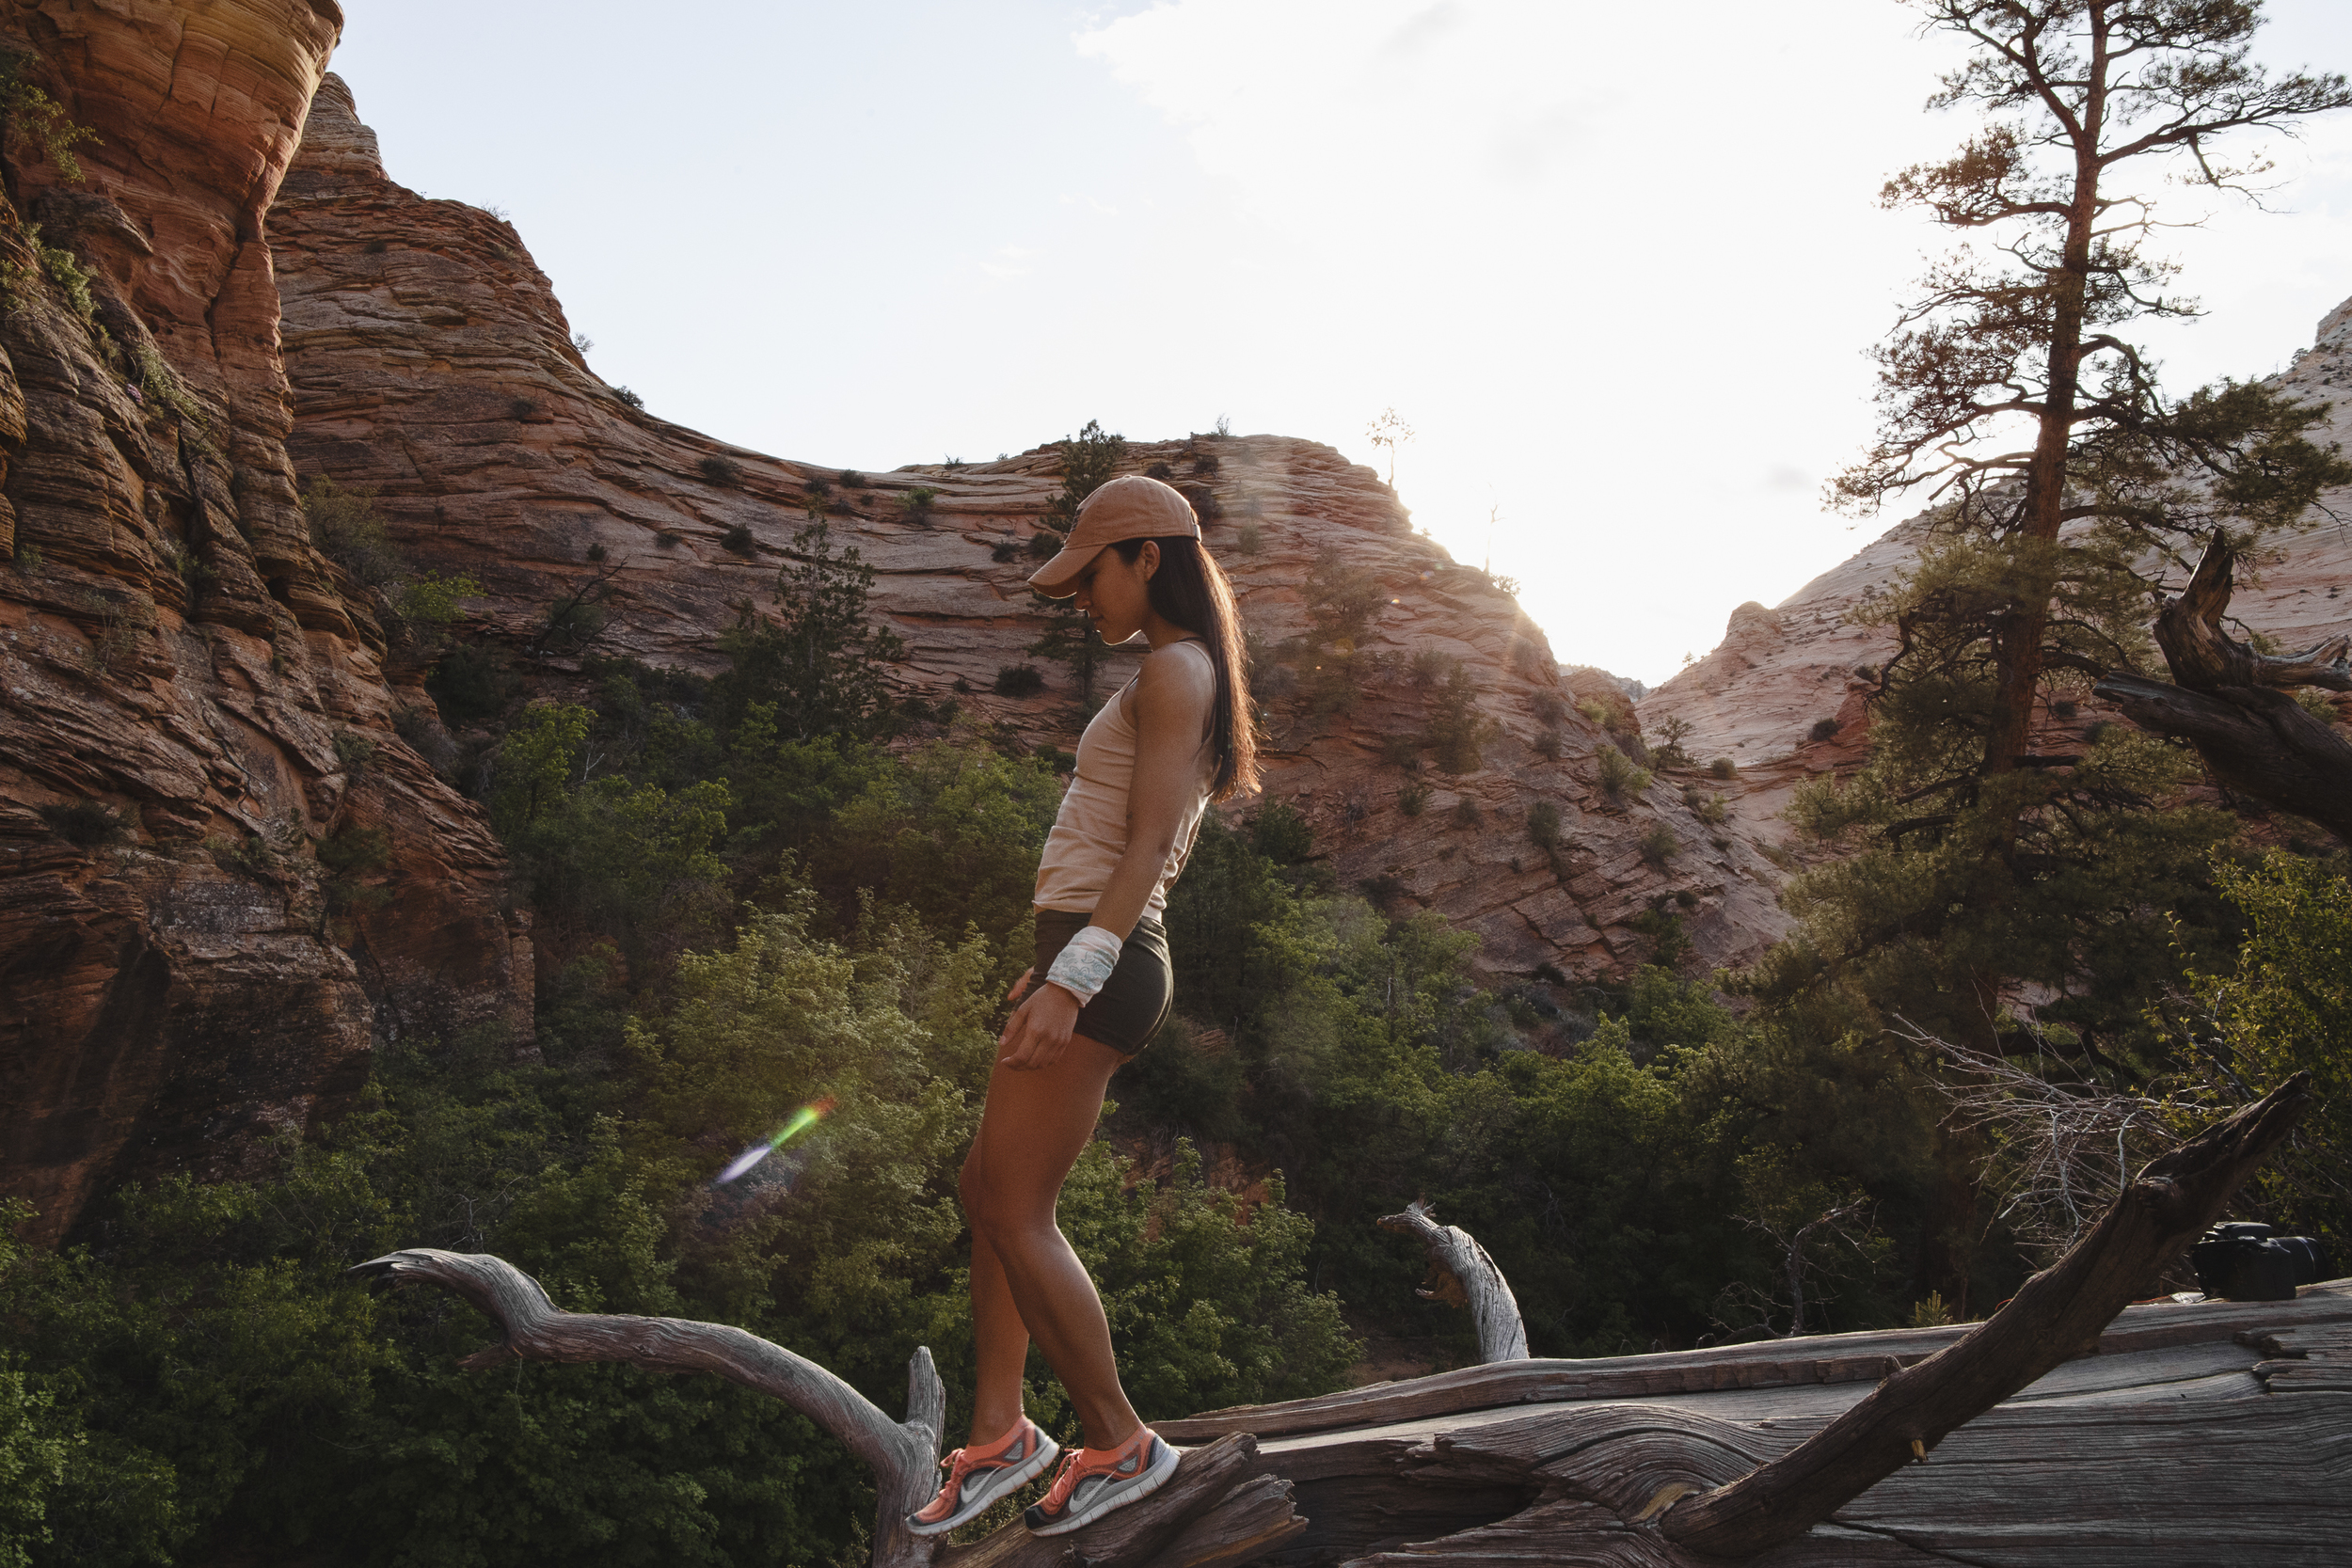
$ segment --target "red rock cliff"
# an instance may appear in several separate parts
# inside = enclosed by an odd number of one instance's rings
[[[479,815],[396,739],[384,636],[310,542],[284,445],[291,424],[265,220],[343,19],[329,0],[218,0],[201,7],[16,0],[0,5],[0,46],[95,139],[76,149],[85,178],[72,180],[13,138],[0,234],[8,297],[0,333],[0,1184],[38,1205],[40,1235],[62,1234],[92,1192],[135,1176],[230,1169],[258,1133],[309,1123],[358,1085],[374,1028],[528,1022],[528,948],[501,911],[502,859]],[[356,830],[387,832],[391,861],[365,874],[389,902],[337,918],[312,845]],[[87,273],[87,320],[72,294]]]
[[[628,405],[580,358],[555,294],[509,224],[464,203],[425,199],[390,181],[342,83],[330,76],[314,100],[304,144],[271,217],[296,421],[289,446],[300,469],[374,488],[406,548],[486,584],[478,630],[517,647],[534,640],[550,605],[604,571],[620,595],[604,650],[707,673],[720,665],[716,635],[742,600],[764,605],[784,547],[816,504],[878,569],[877,605],[910,650],[899,676],[914,690],[1069,746],[1073,692],[1060,680],[1026,699],[993,694],[997,670],[1023,663],[1041,626],[1022,580],[1032,562],[1015,551],[1059,487],[1059,452],[1044,447],[995,464],[905,467],[851,489],[830,467],[739,450]],[[1771,910],[1766,861],[1696,817],[1669,783],[1620,800],[1595,779],[1600,729],[1575,712],[1542,637],[1503,593],[1420,535],[1375,473],[1309,441],[1253,436],[1131,445],[1127,470],[1168,463],[1179,483],[1206,487],[1223,511],[1209,538],[1232,575],[1252,633],[1270,647],[1304,630],[1305,593],[1321,562],[1376,577],[1386,599],[1369,645],[1393,661],[1347,713],[1318,715],[1298,696],[1273,701],[1267,793],[1307,814],[1343,887],[1367,884],[1396,906],[1434,909],[1481,936],[1489,971],[1525,977],[1548,963],[1574,978],[1620,974],[1649,953],[1652,940],[1627,926],[1661,900],[1686,919],[1704,958],[1742,958]],[[1488,735],[1470,772],[1408,774],[1382,760],[1382,739],[1422,731],[1436,698],[1406,676],[1414,654],[1457,658],[1473,673]],[[1529,841],[1528,812],[1549,800],[1562,822],[1557,860]],[[540,657],[539,677],[560,682],[566,659]],[[1406,815],[1399,792],[1426,785],[1418,815]],[[1536,744],[1554,726],[1562,738],[1556,759]],[[1661,825],[1682,847],[1662,854]]]

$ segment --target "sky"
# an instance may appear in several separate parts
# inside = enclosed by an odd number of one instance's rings
[[[828,466],[876,468],[1023,451],[1096,420],[1137,440],[1230,427],[1319,440],[1389,472],[1370,428],[1391,408],[1414,435],[1394,451],[1394,483],[1416,521],[1459,558],[1512,577],[1559,657],[1656,683],[1717,642],[1734,606],[1782,600],[1896,521],[1826,511],[1820,488],[1871,436],[1869,349],[1944,235],[1875,201],[1887,175],[1955,147],[1974,120],[1921,106],[1957,54],[1896,0],[1687,0],[1669,8],[1585,0],[1183,0],[1074,7],[1044,0],[671,0],[657,11],[613,0],[343,0],[348,24],[335,60],[401,184],[510,214],[607,381],[633,388],[652,412],[748,448]],[[2206,319],[2142,332],[2175,388],[2279,370],[2352,288],[2352,112],[2265,145],[2278,165],[2261,208],[2150,178],[2174,255]],[[2256,55],[2276,67],[2352,71],[2352,4],[2271,0]]]

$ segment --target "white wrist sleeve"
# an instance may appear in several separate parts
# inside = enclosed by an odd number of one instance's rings
[[[1099,992],[1113,972],[1123,945],[1122,940],[1106,929],[1089,925],[1080,929],[1060,951],[1050,967],[1045,979],[1071,991],[1083,1006]]]

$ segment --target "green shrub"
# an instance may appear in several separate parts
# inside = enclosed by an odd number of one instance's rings
[[[1718,780],[1729,780],[1737,776],[1737,766],[1729,756],[1718,756],[1710,761],[1708,765],[1707,770],[1709,776]]]
[[[1559,811],[1550,800],[1537,800],[1529,807],[1527,817],[1528,840],[1540,848],[1549,851],[1556,847],[1561,841],[1561,822]]]
[[[1726,798],[1720,794],[1712,794],[1694,809],[1699,820],[1710,826],[1722,824],[1726,818],[1728,808]]]
[[[1809,731],[1809,738],[1818,743],[1836,738],[1840,727],[1838,721],[1835,717],[1825,717],[1814,722]]]
[[[722,454],[713,453],[703,456],[697,463],[697,469],[704,480],[715,486],[733,487],[740,483],[742,475],[739,467],[730,459]]]
[[[1170,482],[1176,477],[1171,466],[1164,460],[1157,460],[1149,465],[1145,471],[1147,477],[1165,482]]]
[[[54,832],[69,843],[83,847],[92,847],[119,840],[126,836],[126,824],[113,810],[93,800],[84,799],[76,801],[48,803],[38,808],[39,815]]]
[[[443,654],[425,678],[425,688],[438,710],[443,723],[451,729],[463,729],[499,716],[519,696],[522,683],[499,652],[485,643],[461,643]]]
[[[999,695],[1020,698],[1031,696],[1042,690],[1046,684],[1042,674],[1036,666],[1027,664],[1000,667],[993,681],[993,690]]]
[[[445,577],[429,571],[402,584],[391,601],[391,610],[411,639],[428,640],[463,617],[460,600],[483,595],[483,586],[467,576]]]
[[[1549,761],[1556,761],[1562,754],[1565,748],[1565,736],[1558,729],[1547,727],[1541,730],[1531,744],[1532,750],[1539,756]]]
[[[612,389],[615,397],[624,404],[633,410],[642,410],[644,405],[644,399],[626,386],[614,386]]]
[[[917,485],[907,491],[901,499],[901,504],[908,517],[913,520],[921,520],[929,517],[936,499],[940,492],[932,487]]]
[[[864,490],[869,487],[869,480],[862,472],[855,470],[841,470],[838,476],[838,483],[846,488],[856,490]]]
[[[756,554],[756,545],[753,531],[746,523],[736,523],[723,534],[721,541],[722,547],[733,553],[749,558]]]
[[[1398,788],[1397,800],[1400,811],[1408,817],[1418,817],[1425,807],[1432,794],[1432,787],[1424,782],[1409,781]]]
[[[1640,842],[1640,851],[1644,860],[1655,865],[1662,866],[1680,852],[1682,847],[1678,838],[1667,824],[1659,823],[1652,826],[1643,836]]]
[[[1302,815],[1286,802],[1269,800],[1250,822],[1249,840],[1253,848],[1278,866],[1300,866],[1314,859],[1315,851],[1311,828]]]
[[[342,771],[354,782],[363,778],[372,767],[379,745],[373,737],[358,731],[342,730],[334,736],[333,748]]]
[[[1653,775],[1634,763],[1614,746],[1603,745],[1596,751],[1597,779],[1603,789],[1613,798],[1640,794],[1651,785]]]
[[[308,523],[312,544],[362,588],[378,588],[394,580],[405,572],[405,560],[389,537],[384,520],[375,508],[373,488],[339,486],[329,476],[319,475],[301,493],[300,503]]]
[[[1434,749],[1437,765],[1441,771],[1456,774],[1477,771],[1483,765],[1482,747],[1500,730],[1477,705],[1477,689],[1466,667],[1453,662],[1445,686],[1433,700],[1424,742]]]

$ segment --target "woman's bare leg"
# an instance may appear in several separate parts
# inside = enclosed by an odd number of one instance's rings
[[[1032,1335],[1072,1400],[1090,1448],[1110,1448],[1125,1440],[1141,1425],[1120,1386],[1104,1310],[1093,1283],[1056,1224],[1056,1201],[1062,1183],[1093,1132],[1108,1081],[1123,1058],[1097,1041],[1076,1035],[1057,1064],[1017,1072],[998,1066],[992,1076],[981,1124],[962,1170],[961,1192],[975,1239],[971,1282],[978,1366],[972,1440],[993,1442],[1021,1418],[1021,1372]]]

